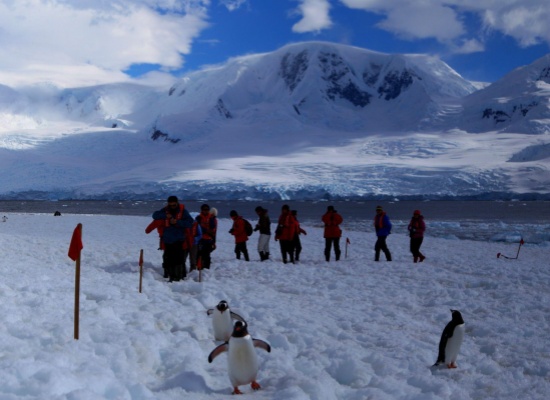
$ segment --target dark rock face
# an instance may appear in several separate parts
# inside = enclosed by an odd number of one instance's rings
[[[234,117],[233,116],[229,110],[226,107],[222,99],[218,99],[216,106],[216,108],[220,114],[222,116],[226,118],[227,119],[231,119]]]
[[[413,84],[413,77],[417,77],[413,72],[408,70],[403,71],[392,71],[387,74],[384,78],[382,85],[378,89],[379,97],[383,98],[388,101],[396,98],[406,89]]]
[[[177,143],[182,139],[176,138],[171,138],[168,134],[161,131],[155,128],[154,128],[151,135],[151,138],[153,141],[162,140],[166,142],[175,143],[173,144]]]
[[[281,61],[280,71],[280,75],[283,79],[291,92],[295,89],[302,80],[308,68],[308,63],[309,61],[308,52],[304,50],[296,55],[288,53],[285,55]]]
[[[525,105],[524,104],[514,105],[509,112],[501,110],[496,110],[491,108],[487,108],[483,110],[482,115],[482,119],[494,119],[495,125],[497,124],[511,121],[513,116],[519,114],[523,117],[527,115],[530,110],[538,106],[538,102],[532,102]]]
[[[348,101],[355,106],[364,107],[370,103],[371,94],[361,89],[352,79],[356,77],[354,72],[340,56],[333,53],[321,52],[318,57],[322,73],[322,78],[327,84],[326,94],[329,99],[333,100],[340,98]]]

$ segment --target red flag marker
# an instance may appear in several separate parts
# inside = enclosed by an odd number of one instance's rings
[[[68,255],[71,260],[75,261],[80,258],[80,253],[83,248],[82,239],[82,225],[78,224],[75,229],[72,236],[69,248]]]

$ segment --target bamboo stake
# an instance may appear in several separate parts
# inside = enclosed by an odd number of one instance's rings
[[[143,271],[143,249],[141,249],[140,252],[139,265],[140,269],[139,278],[139,293],[142,293],[142,289]]]

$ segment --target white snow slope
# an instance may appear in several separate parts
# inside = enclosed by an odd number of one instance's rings
[[[252,262],[235,261],[229,220],[221,219],[212,269],[204,272],[201,284],[195,272],[186,281],[169,283],[160,275],[161,258],[156,234],[143,233],[151,218],[90,215],[13,214],[0,227],[1,266],[0,301],[0,399],[5,400],[37,399],[62,400],[111,400],[232,399],[225,353],[209,364],[206,357],[215,347],[211,322],[205,311],[225,299],[232,309],[248,320],[251,335],[271,343],[271,354],[258,349],[260,364],[258,380],[263,388],[254,394],[249,386],[240,386],[246,397],[269,400],[460,399],[546,399],[550,390],[550,364],[547,333],[550,328],[550,271],[548,267],[548,242],[538,245],[524,244],[517,260],[496,259],[497,251],[515,257],[518,243],[490,243],[426,237],[422,248],[427,261],[413,265],[404,232],[395,231],[387,240],[395,261],[373,263],[374,232],[350,232],[343,223],[344,237],[351,238],[347,258],[327,263],[323,257],[323,232],[320,226],[302,226],[308,234],[302,237],[303,251],[299,265],[282,264],[276,241],[271,241],[272,259],[262,263],[256,253],[256,233],[248,241]],[[441,332],[450,319],[450,308],[462,311],[467,332],[458,359],[458,370],[433,369]],[[66,255],[75,224],[83,223],[83,238],[79,341],[73,340],[74,264]],[[144,249],[143,293],[138,292],[138,261],[140,249]]]
[[[550,56],[544,57],[484,88],[466,81],[444,63],[432,57],[417,55],[389,55],[337,44],[314,42],[289,45],[273,52],[230,59],[227,63],[188,74],[170,89],[161,90],[129,84],[59,90],[48,86],[16,89],[0,85],[0,198],[162,198],[169,192],[186,190],[189,198],[245,199],[250,198],[292,198],[296,199],[377,197],[480,198],[548,198],[550,194]]]

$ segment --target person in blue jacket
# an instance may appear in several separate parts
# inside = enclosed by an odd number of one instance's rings
[[[164,256],[164,264],[169,277],[169,282],[178,281],[186,277],[186,273],[184,265],[184,252],[185,230],[193,227],[193,219],[183,204],[179,204],[177,196],[170,196],[167,200],[167,206],[153,213],[152,219],[164,221],[164,227],[162,233],[162,241],[165,247]]]
[[[379,261],[380,255],[380,251],[383,251],[385,255],[387,261],[392,261],[391,254],[387,246],[386,241],[387,236],[392,233],[391,232],[392,225],[389,218],[381,206],[376,206],[376,214],[374,218],[374,225],[377,237],[377,240],[375,246],[375,261]]]

